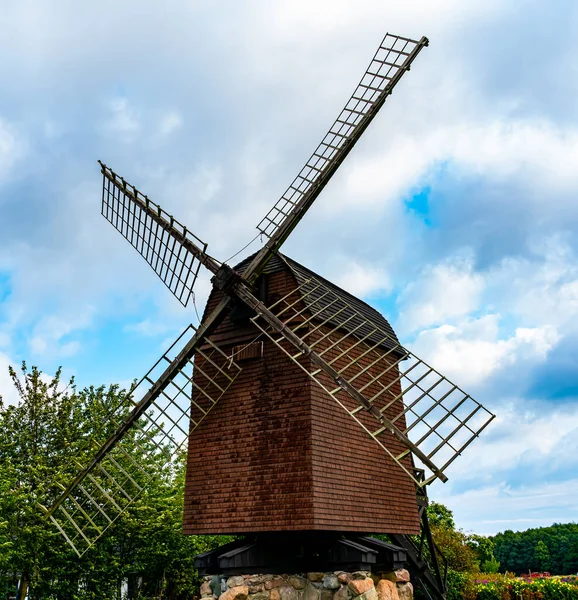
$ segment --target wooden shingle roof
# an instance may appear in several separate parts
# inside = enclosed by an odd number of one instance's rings
[[[366,303],[290,258],[282,254],[278,254],[273,256],[264,269],[263,274],[269,274],[285,270],[289,270],[294,276],[300,288],[301,295],[305,304],[309,306],[315,305],[316,318],[323,320],[360,338],[367,336],[371,340],[388,349],[395,349],[400,354],[404,353],[396,334],[388,321],[376,310]],[[235,270],[242,274],[254,255],[248,257],[236,266]],[[317,287],[317,281],[332,292],[333,299],[324,299],[322,290]],[[375,327],[379,332],[371,334]]]

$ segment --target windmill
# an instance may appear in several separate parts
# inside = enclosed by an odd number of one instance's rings
[[[45,512],[77,553],[82,556],[147,488],[147,461],[164,455],[168,465],[179,450],[187,448],[184,533],[245,533],[249,542],[198,559],[200,567],[234,568],[237,559],[256,568],[270,550],[271,536],[286,536],[284,561],[297,547],[317,548],[316,552],[353,561],[361,547],[378,554],[384,547],[364,534],[385,532],[405,553],[433,596],[444,597],[444,579],[427,521],[427,485],[437,479],[447,481],[446,469],[494,418],[488,410],[401,344],[387,321],[377,311],[279,252],[284,244],[429,40],[386,35],[347,104],[295,179],[256,228],[267,241],[260,250],[233,267],[212,257],[196,235],[103,163],[102,214],[144,258],[178,300],[187,307],[201,267],[212,272],[213,289],[198,327],[189,326],[137,385],[129,402],[110,418],[116,429],[107,440],[95,440],[96,453]],[[206,468],[210,463],[212,484],[208,486]]]

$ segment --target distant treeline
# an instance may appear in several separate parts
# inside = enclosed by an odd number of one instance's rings
[[[556,524],[549,527],[536,528],[520,532],[515,532],[508,530],[491,538],[494,544],[494,555],[499,562],[501,572],[509,571],[519,574],[531,571],[549,572],[553,574],[578,574],[578,523]]]

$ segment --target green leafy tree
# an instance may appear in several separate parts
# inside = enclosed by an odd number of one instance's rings
[[[494,543],[490,537],[483,536],[476,534],[471,534],[467,536],[467,543],[474,551],[482,572],[487,573],[497,573],[499,570],[500,564],[494,555]]]
[[[468,536],[461,531],[442,527],[432,527],[432,535],[437,545],[448,562],[448,567],[454,571],[463,572],[475,572],[479,571],[479,564],[476,553],[468,543]]]
[[[432,527],[452,530],[456,529],[453,513],[449,508],[442,504],[434,501],[431,501],[426,509],[429,522]]]
[[[463,531],[456,529],[454,517],[452,511],[443,504],[431,501],[427,509],[427,513],[434,541],[447,561],[448,567],[447,581],[448,589],[447,600],[459,600],[470,596],[472,585],[470,575],[479,571],[479,563],[476,552],[469,543],[469,538]]]
[[[131,581],[134,598],[162,597],[168,599],[191,598],[198,584],[192,560],[195,555],[227,541],[232,538],[185,536],[181,532],[184,479],[184,455],[173,456],[162,445],[153,453],[131,433],[123,440],[124,448],[134,456],[147,456],[146,463],[149,474],[144,492],[90,550],[79,559],[55,527],[44,517],[41,506],[50,506],[62,490],[59,486],[68,484],[81,466],[92,457],[95,442],[100,443],[110,435],[130,405],[128,391],[115,386],[89,387],[78,391],[73,380],[63,384],[60,371],[49,379],[36,368],[28,369],[24,363],[20,374],[11,369],[10,375],[20,398],[15,405],[0,404],[0,589],[14,590],[16,582],[20,581],[18,598],[65,600],[94,600],[104,598],[118,598],[121,580]]]
[[[30,372],[23,363],[21,378],[10,368],[10,375],[19,395],[19,403],[5,406],[0,400],[0,479],[4,492],[0,497],[0,520],[5,523],[3,529],[7,551],[4,555],[4,579],[20,580],[19,598],[24,598],[30,586],[35,587],[45,576],[46,565],[67,550],[53,530],[48,527],[39,507],[46,501],[46,482],[58,471],[65,472],[69,471],[67,450],[71,440],[79,437],[76,428],[74,396],[61,389],[60,370],[51,380],[46,381],[35,367]],[[74,389],[74,382],[70,381],[69,386]]]
[[[547,571],[550,567],[550,554],[547,546],[544,541],[540,540],[535,544],[533,557],[534,561],[534,570],[539,571]]]
[[[448,567],[454,571],[461,572],[474,572],[479,570],[479,562],[477,559],[475,551],[468,542],[468,536],[460,530],[456,530],[453,514],[451,510],[443,504],[435,502],[431,502],[427,508],[428,519],[431,527],[433,539],[448,562]]]
[[[526,573],[531,570],[536,571],[547,570],[554,574],[564,575],[578,572],[578,524],[574,523],[556,524],[548,527],[530,529],[520,532],[515,532],[508,530],[493,537],[495,558],[500,562],[502,571],[510,571],[517,574]]]

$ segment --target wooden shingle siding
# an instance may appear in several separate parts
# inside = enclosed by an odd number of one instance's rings
[[[419,533],[415,486],[407,475],[359,425],[318,385],[311,387],[314,500],[316,529],[337,529],[381,533]],[[342,353],[347,351],[347,358],[343,357],[335,361],[332,366],[338,370],[344,368],[352,356],[360,357],[363,347],[355,346],[358,340],[350,335],[336,347],[325,354],[326,360],[332,360]],[[346,392],[339,392],[336,397],[350,411],[358,405]],[[397,455],[406,449],[392,434],[387,441],[387,447]],[[379,426],[373,417],[362,411],[356,415],[372,431]],[[322,351],[341,335],[332,334],[317,345],[315,350]],[[386,416],[393,417],[402,410],[402,402],[398,401],[386,411]],[[359,371],[367,366],[375,359],[370,354],[358,359]],[[330,333],[330,328],[322,327],[313,334],[311,343]],[[364,396],[370,397],[381,389],[375,382],[364,390]],[[395,379],[395,368],[378,382],[386,385]],[[319,375],[325,386],[331,390],[336,386],[326,375]],[[356,381],[356,386],[363,386],[370,381],[368,376],[360,376]],[[385,404],[385,399],[379,398],[375,405],[379,408]],[[408,458],[405,467],[411,467]],[[399,393],[399,387],[393,393]]]
[[[298,530],[325,530],[366,532],[417,533],[419,529],[415,489],[409,478],[334,400],[279,348],[268,339],[263,339],[263,357],[241,362],[242,372],[217,405],[189,438],[184,510],[184,534],[214,534]],[[233,323],[227,317],[211,337],[228,354],[236,346],[251,342],[259,333],[253,325]],[[286,270],[268,273],[268,305],[298,286],[293,274]],[[221,298],[221,293],[212,292],[206,310],[211,310]],[[402,452],[399,442],[392,438],[390,448]],[[351,402],[348,395],[338,396],[345,405]],[[356,338],[349,338],[352,346]]]
[[[312,529],[311,464],[310,408],[309,402],[311,382],[306,374],[270,341],[264,340],[263,358],[242,362],[243,370],[233,385],[197,430],[189,437],[183,533],[229,533],[273,530]],[[289,273],[275,273],[269,283],[270,294],[287,294],[294,284]],[[226,340],[239,337],[236,329],[227,318],[211,338],[225,340],[220,347],[227,351]],[[212,294],[208,305],[215,305],[219,300],[219,294]],[[247,327],[248,338],[254,338],[258,331]]]

